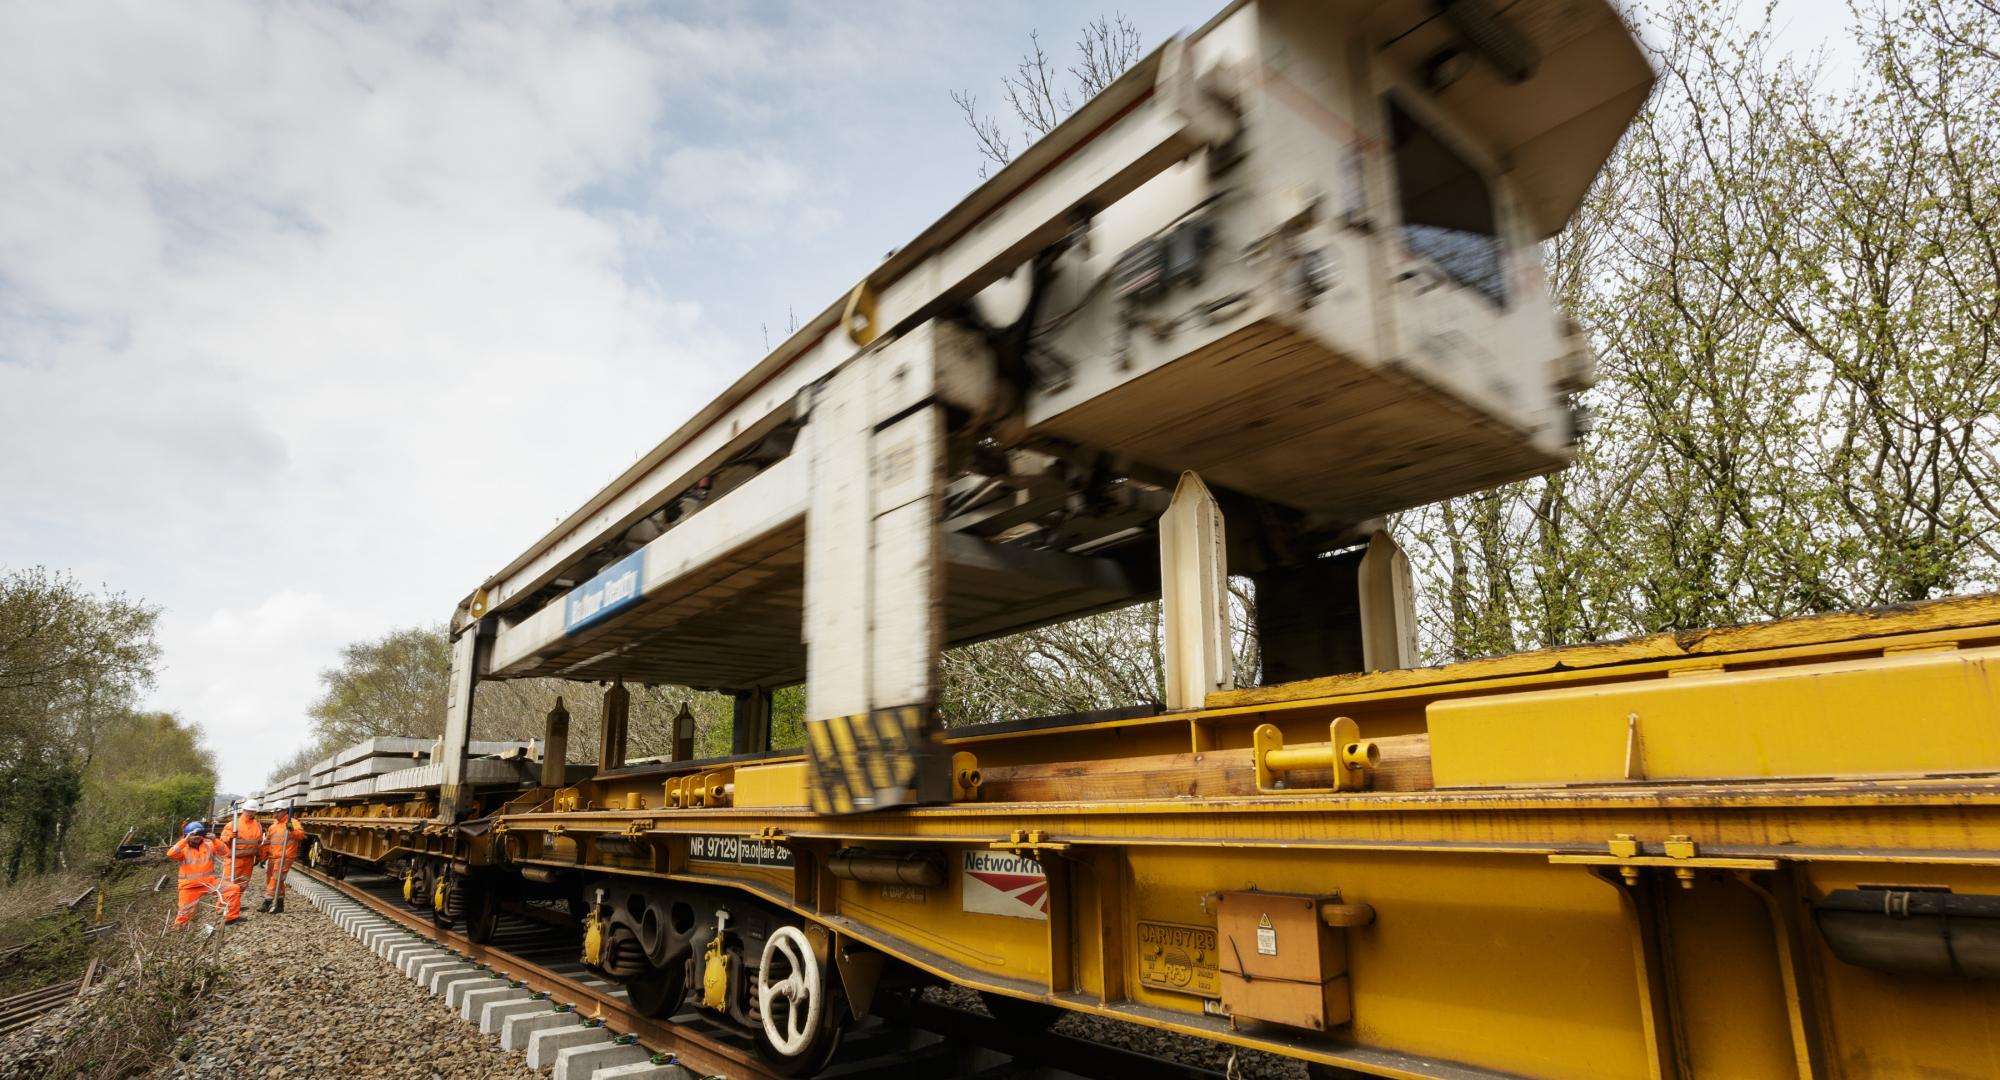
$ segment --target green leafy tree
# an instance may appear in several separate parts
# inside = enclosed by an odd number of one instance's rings
[[[0,870],[10,880],[58,867],[72,850],[103,844],[111,831],[131,827],[113,822],[133,817],[131,788],[182,774],[213,786],[213,767],[192,731],[172,718],[146,717],[132,710],[138,692],[151,683],[159,649],[153,636],[158,610],[116,592],[91,592],[67,575],[41,568],[0,572]]]
[[[151,843],[170,838],[181,822],[206,815],[214,797],[216,780],[214,754],[203,745],[200,732],[172,713],[127,711],[109,718],[102,731],[106,750],[96,755],[83,778],[84,791],[75,830],[86,850],[106,852],[130,834]]]
[[[1687,0],[1658,16],[1660,88],[1575,220],[1546,250],[1551,277],[1599,354],[1603,379],[1584,399],[1599,420],[1567,472],[1426,507],[1403,516],[1398,527],[1421,576],[1426,646],[1437,659],[1924,599],[1999,585],[2000,369],[1995,353],[2000,297],[2000,11],[1989,2],[1937,0],[1897,10],[1856,8],[1853,29],[1866,61],[1852,85],[1832,88],[1816,66],[1773,54],[1766,22],[1742,23],[1723,5]]]

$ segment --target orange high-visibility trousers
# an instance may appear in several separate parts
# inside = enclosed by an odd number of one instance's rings
[[[285,875],[297,859],[305,835],[303,829],[286,815],[263,829],[259,856],[265,867],[265,896],[267,900],[276,898],[282,891]]]
[[[185,881],[180,884],[175,925],[184,926],[190,923],[204,898],[213,895],[226,923],[233,923],[240,918],[241,888],[234,883],[225,881],[218,885],[213,880],[205,881]]]
[[[278,896],[280,885],[291,866],[291,859],[283,854],[278,854],[265,862],[265,872],[264,895],[266,899],[272,899]]]
[[[228,880],[234,884],[240,891],[249,891],[256,863],[255,855],[249,857],[239,857],[226,875]]]
[[[176,926],[184,926],[191,922],[202,899],[213,891],[212,883],[184,882],[179,885],[177,914],[174,921]]]

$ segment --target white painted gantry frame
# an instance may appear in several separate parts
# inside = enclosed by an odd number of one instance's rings
[[[1238,120],[1195,77],[1188,40],[1176,36],[1151,53],[866,277],[850,297],[824,310],[681,428],[469,597],[456,615],[444,746],[461,748],[469,737],[473,688],[482,671],[496,675],[564,634],[562,597],[531,613],[518,604],[574,572],[577,562],[796,414],[800,401],[814,401],[803,439],[811,455],[795,452],[654,540],[646,559],[648,592],[699,560],[693,553],[727,551],[812,513],[847,529],[809,528],[807,563],[808,716],[824,717],[925,700],[938,646],[938,533],[932,506],[942,481],[943,427],[939,398],[952,390],[934,357],[944,355],[918,328],[1010,273],[1069,231],[1080,212],[1113,203],[1172,165],[1233,136]],[[1209,621],[1223,619],[1220,680],[1227,682],[1226,592],[1208,583],[1184,592],[1210,601]],[[910,357],[899,393],[870,393],[898,351],[929,350],[933,357]],[[444,754],[446,814],[463,801],[463,754]],[[857,479],[811,475],[817,454],[863,469]],[[1219,685],[1216,671],[1176,679],[1173,705],[1199,684]],[[1202,646],[1169,650],[1173,656],[1217,657],[1213,627]],[[866,431],[835,417],[858,409],[872,414]],[[885,419],[879,407],[895,398],[912,399],[907,410]],[[849,604],[819,602],[842,589],[855,589]],[[812,571],[827,559],[841,560],[838,575]],[[870,556],[854,562],[864,537]],[[1191,567],[1220,566],[1197,558]]]

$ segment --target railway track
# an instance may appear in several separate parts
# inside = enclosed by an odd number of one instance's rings
[[[664,1021],[633,1010],[623,989],[579,964],[580,936],[574,925],[521,910],[503,913],[491,942],[479,945],[455,930],[442,928],[400,900],[401,880],[378,874],[351,874],[343,881],[300,867],[306,880],[293,889],[369,948],[485,1032],[501,1036],[503,1048],[526,1053],[530,1068],[555,1071],[557,1079],[659,1077],[777,1078],[746,1037],[691,1011]],[[977,1078],[981,1080],[1085,1080],[1137,1076],[1192,1080],[1219,1080],[1222,1073],[1045,1031],[1030,1037],[987,1016],[911,997],[884,995],[873,1016],[852,1028],[823,1076],[855,1080],[912,1076]]]
[[[93,959],[81,978],[29,990],[0,999],[0,1035],[5,1035],[30,1024],[45,1014],[58,1008],[79,996],[88,988],[97,969],[97,962]]]

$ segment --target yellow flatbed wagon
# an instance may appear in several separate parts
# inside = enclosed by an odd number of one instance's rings
[[[1980,597],[1217,693],[1202,711],[947,735],[961,787],[948,804],[833,818],[809,811],[804,758],[633,767],[518,800],[492,822],[484,867],[532,868],[603,892],[608,934],[656,945],[737,907],[737,919],[794,918],[840,974],[849,1007],[864,1008],[878,978],[907,983],[900,965],[959,984],[1390,1076],[1991,1076],[2000,1062],[2000,597]],[[315,815],[306,821],[327,848],[382,860],[428,827],[441,857],[458,841],[429,823],[426,804],[397,817]]]

